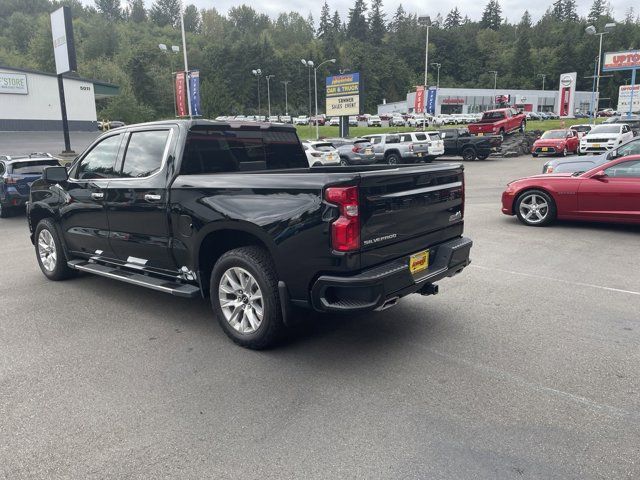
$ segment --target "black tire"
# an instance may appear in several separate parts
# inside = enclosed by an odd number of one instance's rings
[[[471,161],[475,160],[476,156],[475,148],[471,147],[466,147],[462,150],[461,154],[464,161]]]
[[[582,156],[586,154],[582,152],[581,152],[578,148],[577,152],[579,156]]]
[[[265,248],[254,246],[235,248],[227,252],[220,257],[214,266],[211,274],[210,287],[210,295],[212,307],[220,325],[227,336],[238,345],[248,348],[257,350],[271,347],[278,341],[284,330],[282,311],[278,289],[278,280],[273,262]],[[262,293],[262,305],[263,317],[257,329],[250,333],[242,333],[236,330],[227,320],[222,310],[219,295],[220,282],[225,272],[234,267],[243,269],[253,276]]]
[[[486,160],[489,156],[489,154],[483,154],[481,155],[477,155],[477,159],[480,160]]]
[[[522,133],[524,133],[526,129],[526,122],[524,121],[520,124],[519,131]]]
[[[566,157],[567,155],[567,149],[568,148],[564,147],[560,154],[562,157]]]
[[[391,153],[386,156],[386,160],[387,164],[392,165],[396,165],[400,163],[399,159],[399,155],[395,153]]]
[[[12,215],[10,214],[12,213],[9,207],[5,206],[0,202],[0,218],[7,218]]]
[[[45,218],[38,223],[35,230],[35,250],[38,263],[42,272],[49,280],[56,281],[66,280],[75,276],[77,271],[68,267],[67,262],[68,261],[55,225],[51,219]],[[41,234],[45,229],[50,236],[55,247],[55,260],[52,268],[46,268],[40,254],[40,248]]]
[[[533,154],[532,152],[532,157],[537,158],[538,156],[538,154],[534,152]]]
[[[504,128],[500,128],[499,132],[499,136],[500,134],[504,139],[505,134],[505,130]]]
[[[539,227],[546,226],[552,223],[556,218],[557,211],[555,203],[552,197],[544,191],[532,189],[521,193],[516,199],[514,203],[514,211],[519,220],[525,225]],[[542,198],[547,205],[546,211],[543,210],[541,214],[544,214],[541,220],[537,218],[533,219],[527,219],[522,213],[521,204],[529,199],[529,198],[534,195],[539,198]]]
[[[340,164],[343,166],[349,166],[350,164],[347,158],[345,157],[340,157]]]

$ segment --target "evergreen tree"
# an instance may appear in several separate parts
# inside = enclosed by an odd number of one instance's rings
[[[120,3],[120,0],[95,0],[95,4],[97,9],[106,19],[111,21],[121,19],[122,17],[122,11]]]
[[[317,32],[317,36],[322,39],[326,38],[331,35],[332,27],[332,20],[330,14],[329,4],[325,1],[321,9],[319,24]]]
[[[186,32],[196,33],[200,31],[200,27],[201,23],[200,18],[200,14],[198,10],[194,5],[190,4],[185,8],[184,13],[184,27]]]
[[[311,12],[309,12],[309,13],[306,20],[313,33],[315,34],[315,22],[313,16]]]
[[[533,67],[531,59],[530,30],[531,32],[531,18],[527,10],[525,12],[519,24],[518,23],[517,37],[514,50],[512,62],[510,63],[512,70],[512,74],[514,78],[523,77],[529,79],[533,76]]]
[[[170,25],[176,27],[180,24],[180,19],[181,5],[180,0],[156,0],[152,5],[149,14],[150,19],[157,25],[162,27],[163,26]]]
[[[518,28],[523,28],[521,27],[527,28],[531,28],[532,26],[532,20],[531,16],[528,11],[529,10],[525,10],[525,11],[518,26]]]
[[[144,4],[144,0],[129,0],[129,19],[136,23],[140,23],[146,21],[147,17],[147,13]]]
[[[502,21],[501,15],[502,11],[500,6],[497,0],[490,0],[483,11],[482,18],[480,23],[481,27],[487,29],[498,30]]]
[[[448,13],[444,22],[444,29],[450,29],[458,27],[461,25],[462,19],[461,14],[457,6]]]
[[[335,9],[334,14],[332,20],[332,27],[334,35],[335,36],[339,35],[342,33],[343,29],[343,24],[340,17],[339,12]]]
[[[385,14],[382,10],[382,0],[373,0],[372,7],[368,19],[370,39],[373,45],[381,45],[384,36],[386,32]]]
[[[591,23],[596,23],[605,13],[605,4],[604,0],[594,0],[587,17],[587,20]]]
[[[391,30],[397,33],[405,22],[406,20],[406,13],[402,5],[403,4],[399,4],[393,17],[391,24]]]
[[[350,38],[359,40],[364,42],[367,40],[368,30],[365,15],[367,8],[364,0],[355,0],[354,6],[349,11],[347,29],[347,36]]]
[[[563,13],[565,21],[578,21],[579,19],[577,12],[577,6],[575,0],[564,0],[564,9]]]
[[[552,10],[552,14],[556,20],[561,21],[565,20],[565,7],[564,0],[556,0],[553,4]]]

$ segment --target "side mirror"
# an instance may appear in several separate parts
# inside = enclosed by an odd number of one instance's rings
[[[52,166],[44,168],[42,178],[46,181],[50,183],[54,183],[63,182],[68,179],[68,172],[66,167],[62,166]]]
[[[614,149],[607,154],[607,160],[613,160],[617,158],[618,158],[618,150],[616,149]]]
[[[592,179],[603,181],[604,180],[608,177],[604,170],[600,170],[591,176]]]

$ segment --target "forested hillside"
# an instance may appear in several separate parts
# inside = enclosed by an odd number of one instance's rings
[[[289,80],[289,113],[308,113],[307,68],[300,62],[302,58],[318,62],[335,56],[337,65],[327,65],[318,76],[319,91],[324,87],[324,76],[340,69],[362,72],[365,111],[371,112],[385,97],[389,102],[404,99],[408,90],[423,82],[425,29],[419,25],[417,14],[399,6],[390,19],[383,12],[382,0],[356,0],[344,19],[325,2],[319,20],[304,16],[305,12],[284,12],[273,19],[244,4],[224,14],[213,9],[198,10],[191,4],[184,10],[190,68],[201,69],[202,105],[205,116],[257,112],[257,81],[250,71],[259,67],[264,74],[275,74],[270,86],[273,113],[284,113],[284,88],[281,81]],[[69,5],[73,12],[79,75],[120,84],[122,95],[100,104],[100,116],[132,122],[172,116],[171,71],[180,68],[183,56],[162,52],[157,44],[181,45],[179,24],[180,0],[156,0],[148,10],[142,0],[96,0],[94,6],[84,6],[77,0],[0,0],[0,64],[54,72],[49,13],[61,5]],[[546,74],[546,89],[556,89],[560,72],[578,71],[578,89],[591,90],[591,80],[583,78],[593,74],[598,39],[583,32],[591,22],[600,30],[607,21],[619,22],[613,33],[605,37],[605,51],[640,47],[640,21],[633,10],[613,13],[603,0],[594,0],[587,18],[578,18],[575,0],[559,0],[549,6],[546,14],[534,22],[527,12],[503,12],[497,0],[489,0],[481,19],[469,18],[457,8],[440,14],[437,9],[454,5],[454,0],[447,3],[430,3],[428,14],[439,24],[430,30],[430,62],[441,63],[440,86],[493,87],[493,76],[488,70],[498,70],[498,88],[541,88],[541,74]],[[617,88],[629,74],[616,74],[614,78],[602,80],[602,97],[617,97]],[[263,114],[266,103],[266,81],[261,79]]]

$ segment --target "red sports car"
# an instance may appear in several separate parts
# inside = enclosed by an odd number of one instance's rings
[[[510,182],[502,195],[502,212],[507,215],[516,215],[521,222],[530,226],[541,226],[548,225],[556,219],[569,220],[583,220],[619,223],[629,223],[640,224],[640,155],[633,155],[613,160],[584,172],[537,175]]]
[[[534,143],[531,150],[533,158],[539,155],[560,155],[565,156],[569,153],[578,153],[580,140],[577,132],[571,129],[561,129],[557,130],[549,130],[543,133]]]

